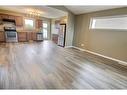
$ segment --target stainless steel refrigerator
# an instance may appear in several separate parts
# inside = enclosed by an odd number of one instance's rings
[[[58,35],[58,45],[64,47],[65,46],[65,42],[66,30],[66,24],[60,24],[60,29]]]

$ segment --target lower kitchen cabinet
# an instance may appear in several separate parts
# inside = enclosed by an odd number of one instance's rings
[[[37,41],[37,32],[17,32],[18,42],[27,42],[32,40],[33,41]],[[5,33],[4,32],[0,32],[0,42],[5,42]]]
[[[32,32],[32,36],[31,34],[32,38],[32,40],[36,41],[37,39],[37,33],[36,32]]]
[[[0,42],[5,42],[5,32],[0,32]]]
[[[24,42],[28,41],[27,36],[27,32],[18,32],[18,41],[20,42]]]
[[[32,39],[32,32],[27,32],[27,37],[28,41],[31,41]]]
[[[52,34],[52,41],[57,44],[58,44],[58,34]]]
[[[37,32],[27,32],[27,37],[29,41],[31,40],[36,41],[37,38],[36,37]]]

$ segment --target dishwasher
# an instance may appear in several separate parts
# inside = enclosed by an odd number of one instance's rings
[[[44,33],[41,32],[37,33],[37,41],[43,41],[43,34]]]

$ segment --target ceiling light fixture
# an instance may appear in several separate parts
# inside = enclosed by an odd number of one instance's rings
[[[40,17],[42,14],[42,12],[36,9],[27,9],[27,16],[34,17]]]

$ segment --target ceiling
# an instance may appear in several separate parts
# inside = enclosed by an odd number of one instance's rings
[[[62,11],[51,7],[43,6],[0,6],[0,9],[7,10],[15,12],[28,14],[28,11],[26,10],[30,9],[35,10],[35,9],[39,11],[41,11],[42,15],[41,14],[42,17],[51,18],[57,18],[62,17],[67,15],[67,12]]]
[[[64,6],[73,13],[76,14],[80,14],[93,12],[98,11],[104,10],[118,8],[123,7],[125,6],[110,6],[106,5],[108,6]]]
[[[42,5],[44,6],[0,6],[0,9],[12,11],[22,13],[28,14],[28,11],[26,10],[31,9],[35,9],[41,11],[42,14],[41,15],[42,17],[51,18],[59,18],[67,15],[67,12],[54,8],[55,7],[46,6]],[[74,5],[72,6],[63,6],[66,8],[72,12],[72,13],[77,14],[89,13],[92,12],[104,10],[117,8],[124,7],[126,6],[78,6]],[[60,7],[59,5],[58,7]]]

